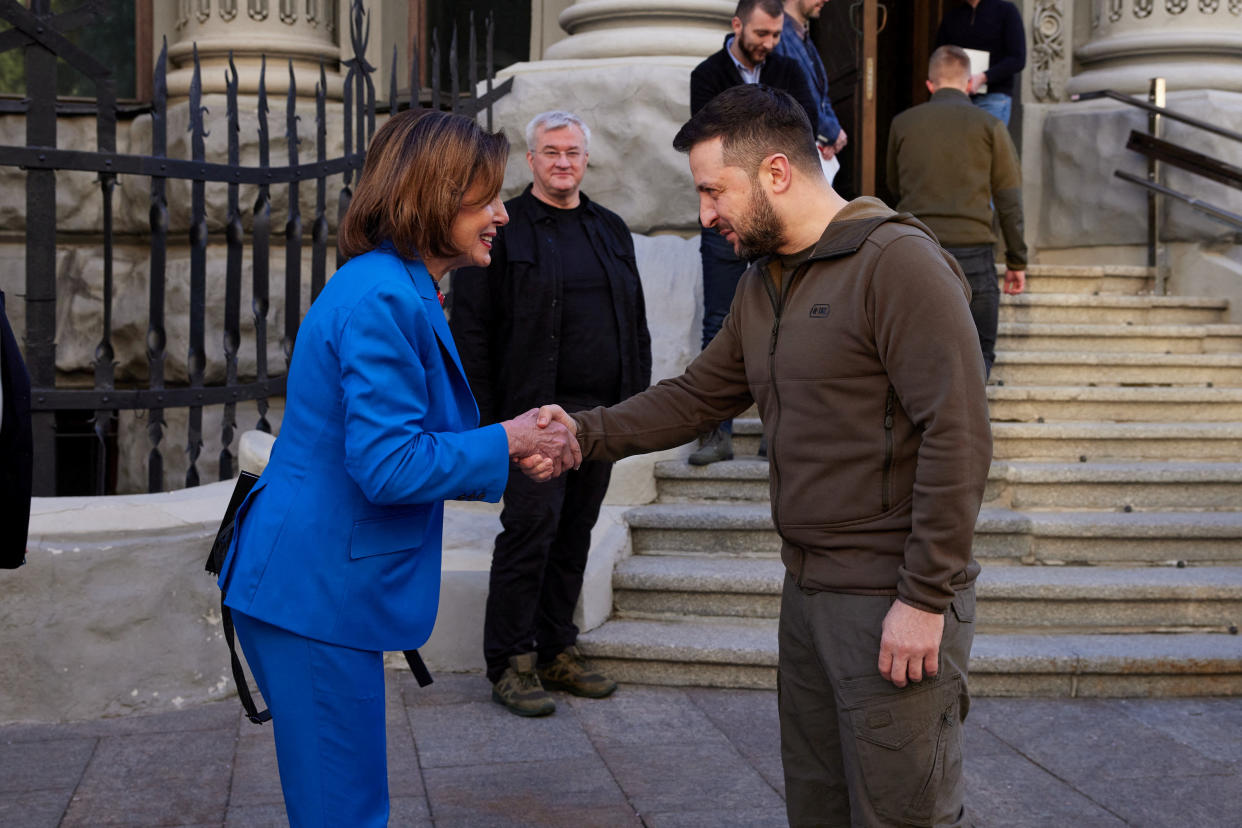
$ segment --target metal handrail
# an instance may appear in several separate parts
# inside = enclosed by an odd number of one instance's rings
[[[1156,115],[1163,116],[1227,138],[1235,141],[1242,142],[1242,134],[1190,116],[1112,90],[1102,90],[1088,93],[1078,93],[1071,96],[1070,101],[1075,102],[1106,98],[1118,101]]]
[[[1159,181],[1162,163],[1167,163],[1186,171],[1232,187],[1242,188],[1242,170],[1214,157],[1189,150],[1177,144],[1163,140],[1161,135],[1164,117],[1242,144],[1242,133],[1168,109],[1165,105],[1165,78],[1152,78],[1147,102],[1112,90],[1073,94],[1070,101],[1075,102],[1107,98],[1146,111],[1148,115],[1148,130],[1146,134],[1133,130],[1125,147],[1146,156],[1147,170],[1145,178],[1119,170],[1114,170],[1114,176],[1146,188],[1148,208],[1147,236],[1148,266],[1156,269],[1156,293],[1165,294],[1167,270],[1161,238],[1161,221],[1159,198],[1166,197],[1174,198],[1215,219],[1235,227],[1242,228],[1242,217],[1210,203],[1164,186]]]

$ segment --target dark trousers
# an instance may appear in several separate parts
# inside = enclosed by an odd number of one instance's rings
[[[720,329],[732,303],[741,276],[747,268],[747,263],[736,256],[731,243],[713,229],[702,227],[700,251],[702,260],[704,305],[701,348],[706,348]],[[732,422],[726,421],[720,425],[727,431],[731,432]]]
[[[974,632],[974,586],[959,592],[945,618],[937,676],[898,689],[879,674],[878,661],[883,619],[896,598],[804,590],[787,574],[778,629],[778,704],[788,820],[792,828],[828,827],[934,826],[938,828],[965,828],[971,824],[963,804],[962,725],[969,708],[967,665]]]
[[[972,293],[970,308],[977,330],[985,365],[985,379],[989,374],[995,359],[995,347],[998,325],[999,298],[998,279],[995,266],[995,255],[992,247],[944,248],[958,261],[970,286]]]
[[[537,651],[540,664],[549,661],[577,641],[578,629],[572,619],[581,590],[590,544],[590,537],[608,486],[612,463],[585,460],[580,467],[545,483],[533,482],[515,466],[511,466],[501,515],[502,531],[495,540],[484,625],[484,650],[488,677],[494,684],[502,675],[511,656]]]

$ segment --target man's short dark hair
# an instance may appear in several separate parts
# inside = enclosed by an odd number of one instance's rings
[[[773,17],[783,17],[784,12],[782,0],[740,0],[735,10],[734,16],[747,23],[753,11],[758,8]]]
[[[688,153],[695,145],[721,137],[724,164],[744,169],[751,177],[757,176],[762,160],[776,153],[785,154],[796,168],[807,174],[823,175],[810,121],[803,107],[788,93],[762,84],[743,84],[725,90],[714,98],[680,128],[673,142],[674,150]]]

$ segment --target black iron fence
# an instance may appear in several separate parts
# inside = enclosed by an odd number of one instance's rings
[[[195,49],[189,99],[190,158],[168,156],[167,43],[154,67],[151,155],[120,154],[116,150],[118,110],[111,69],[67,40],[61,32],[89,23],[98,3],[56,16],[51,13],[49,0],[32,0],[29,8],[14,0],[0,0],[0,18],[13,26],[0,34],[0,51],[23,48],[27,83],[25,146],[0,145],[0,166],[26,170],[25,357],[31,374],[35,443],[35,495],[58,494],[58,450],[69,435],[56,425],[66,412],[86,413],[93,432],[93,492],[106,494],[117,447],[110,433],[119,410],[144,411],[147,423],[147,488],[153,492],[164,490],[165,411],[178,408],[188,409],[186,486],[199,485],[204,406],[223,406],[218,478],[229,479],[236,473],[232,451],[238,402],[256,401],[259,430],[270,431],[268,399],[285,394],[285,376],[267,365],[271,273],[269,263],[273,233],[282,234],[285,249],[284,324],[280,342],[287,370],[302,315],[303,251],[310,244],[310,298],[317,296],[328,276],[328,179],[341,177],[335,208],[339,219],[346,209],[380,110],[388,113],[425,104],[475,117],[485,112],[487,128],[492,129],[492,104],[509,90],[512,80],[493,86],[492,23],[485,30],[484,93],[479,95],[477,45],[473,22],[469,34],[468,84],[459,89],[456,29],[449,40],[451,76],[446,100],[441,91],[439,37],[432,35],[430,90],[421,87],[417,51],[411,54],[408,87],[399,91],[397,50],[393,51],[387,106],[377,104],[374,67],[366,59],[370,19],[361,0],[354,0],[348,16],[350,59],[344,61],[343,155],[327,159],[327,69],[322,65],[315,89],[316,159],[303,161],[298,153],[300,120],[292,61],[284,126],[288,163],[271,165],[265,59],[258,88],[258,166],[242,165],[239,148],[238,73],[231,56],[226,76],[228,162],[208,162],[200,64]],[[57,171],[97,172],[102,211],[102,323],[94,356],[92,389],[57,386]],[[114,197],[118,176],[149,177],[150,276],[148,290],[145,382],[117,382],[113,332]],[[167,185],[170,180],[190,181],[189,228],[189,310],[186,383],[167,382],[166,285],[170,227]],[[95,87],[96,149],[57,147],[57,61],[88,78]],[[223,336],[224,384],[207,384],[206,325],[209,241],[223,234],[226,260]],[[255,368],[253,379],[239,378],[243,271],[250,246]],[[222,233],[208,230],[207,187],[227,187],[227,221]],[[307,235],[299,204],[299,186],[303,183],[315,182],[314,216]],[[257,187],[248,244],[244,229],[240,187]],[[272,213],[272,190],[287,187],[289,205],[281,229]]]

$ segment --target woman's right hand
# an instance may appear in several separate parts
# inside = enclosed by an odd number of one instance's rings
[[[538,480],[546,480],[559,475],[570,469],[576,469],[581,463],[581,451],[576,438],[572,431],[559,419],[541,426],[539,422],[540,409],[533,408],[523,414],[502,423],[508,438],[510,456],[528,476]]]

